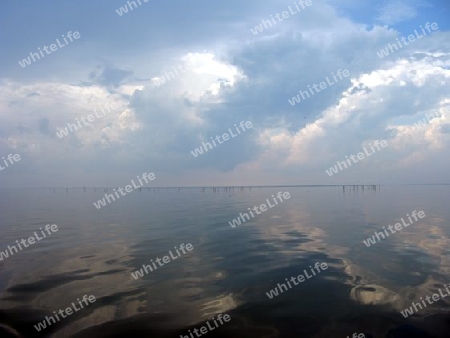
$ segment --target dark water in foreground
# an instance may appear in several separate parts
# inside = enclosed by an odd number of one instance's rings
[[[450,281],[450,186],[382,186],[378,192],[342,192],[342,187],[265,188],[236,193],[203,193],[197,190],[134,192],[98,210],[92,204],[103,196],[103,192],[35,190],[2,190],[0,201],[0,252],[19,240],[32,236],[33,232],[49,223],[58,225],[59,231],[0,262],[0,322],[14,328],[25,337],[171,337],[190,336],[188,330],[199,329],[208,320],[220,313],[229,315],[232,319],[210,332],[192,336],[223,337],[345,337],[360,333],[375,337],[450,337],[450,297],[443,298],[406,319],[399,313],[421,297],[430,296]],[[384,226],[392,225],[414,210],[424,210],[427,217],[367,248],[362,241]],[[260,204],[279,191],[289,191],[291,198],[234,229],[227,223],[249,208]],[[60,309],[64,309],[84,295],[94,295],[97,301],[38,333],[33,326]],[[192,243],[194,250],[136,280],[131,277],[131,273],[182,244]],[[272,299],[265,294],[292,276],[297,276],[317,262],[326,262],[328,269]]]

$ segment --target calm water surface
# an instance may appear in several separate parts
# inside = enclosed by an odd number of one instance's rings
[[[406,319],[399,312],[421,297],[430,296],[450,281],[450,186],[382,186],[380,191],[342,191],[342,187],[291,187],[255,189],[238,192],[203,193],[198,189],[167,190],[133,192],[99,210],[92,205],[105,193],[79,190],[2,190],[0,201],[0,252],[48,224],[58,224],[59,231],[0,262],[0,322],[16,329],[25,337],[172,337],[189,336],[188,329],[199,328],[204,322],[220,313],[231,315],[231,321],[208,333],[208,337],[345,337],[360,333],[375,337],[450,337],[450,297],[442,299]],[[392,225],[414,210],[424,210],[427,217],[367,248],[362,241],[384,226]],[[55,311],[66,308],[82,295],[95,295],[96,302],[38,333],[33,326]],[[289,191],[291,198],[235,228],[227,223],[250,207],[261,204],[279,191]],[[157,257],[162,257],[182,243],[194,245],[192,251],[137,280],[130,274]],[[297,276],[317,262],[327,262],[328,269],[272,299],[265,294],[292,276]]]

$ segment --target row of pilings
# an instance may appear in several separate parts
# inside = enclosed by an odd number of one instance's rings
[[[153,193],[165,191],[176,191],[180,192],[184,191],[188,192],[197,191],[204,193],[211,192],[215,193],[224,192],[228,193],[249,192],[257,192],[262,190],[262,186],[236,186],[214,187],[209,186],[207,187],[140,187],[135,189],[135,191],[142,192],[153,192]],[[55,194],[58,191],[65,191],[67,194],[70,191],[83,191],[84,193],[91,192],[112,192],[118,189],[118,187],[80,187],[70,188],[51,188]]]
[[[224,192],[227,193],[252,192],[259,192],[264,188],[274,188],[276,187],[264,186],[226,186],[218,187],[210,186],[204,187],[139,187],[135,189],[135,191],[142,192],[152,192],[154,193],[166,191],[191,192],[214,193]],[[110,193],[120,188],[118,187],[75,187],[71,188],[67,187],[65,188],[48,188],[53,190],[54,193],[58,191],[65,191],[67,194],[70,191],[83,191],[84,193],[91,192],[106,192]],[[375,192],[380,191],[381,187],[380,185],[344,185],[340,186],[333,186],[342,190],[343,193],[362,192]],[[305,188],[318,187],[334,187],[332,186],[291,186],[294,187],[301,187]],[[282,188],[290,188],[286,186]]]
[[[358,192],[376,192],[381,190],[381,186],[379,185],[343,185],[342,187],[342,191],[343,193]]]

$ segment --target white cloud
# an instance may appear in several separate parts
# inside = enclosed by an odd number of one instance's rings
[[[384,24],[390,25],[394,25],[404,21],[407,21],[415,18],[418,14],[418,7],[427,6],[427,2],[421,1],[422,2],[410,0],[411,1],[399,0],[390,0],[385,2],[385,4],[381,6],[377,20]]]

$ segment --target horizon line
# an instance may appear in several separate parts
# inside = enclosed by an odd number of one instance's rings
[[[390,183],[388,184],[299,184],[269,185],[212,185],[184,186],[141,186],[135,189],[143,188],[146,189],[168,189],[191,188],[260,188],[293,187],[338,187],[345,186],[343,187],[352,186],[397,186],[401,185],[410,186],[423,186],[442,185],[440,186],[450,185],[450,183]],[[122,186],[79,186],[53,187],[0,187],[0,189],[69,189],[108,189],[119,188]]]

